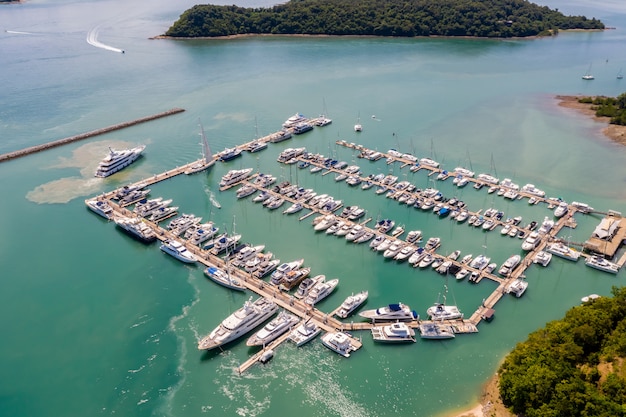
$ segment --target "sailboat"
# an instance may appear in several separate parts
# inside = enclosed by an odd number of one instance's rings
[[[331,120],[328,116],[325,100],[323,98],[323,112],[316,120],[314,124],[319,127],[326,126],[332,123],[332,118]]]
[[[202,153],[203,157],[195,163],[190,166],[183,172],[188,175],[203,171],[213,166],[215,162],[215,160],[212,155],[200,119],[199,120],[199,124],[201,131],[200,135],[202,139]]]
[[[589,68],[586,73],[582,77],[583,80],[593,80],[594,78],[594,77],[591,73],[591,63],[589,67]]]
[[[454,320],[463,318],[463,313],[459,310],[457,306],[453,305],[446,305],[446,300],[448,289],[447,283],[444,287],[443,302],[441,303],[437,302],[432,306],[427,309],[427,314],[433,321],[438,320]]]
[[[620,68],[619,72],[618,73],[616,78],[619,79],[623,79],[622,69]]]
[[[354,126],[354,131],[357,132],[361,132],[362,130],[362,125],[360,123],[360,113],[359,116],[357,118],[357,122]]]

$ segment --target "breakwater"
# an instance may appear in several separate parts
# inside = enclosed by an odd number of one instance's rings
[[[179,113],[186,111],[181,108],[174,108],[163,112],[137,119],[116,124],[84,133],[68,137],[43,144],[30,147],[0,155],[0,162],[2,162],[21,157],[38,152],[89,138],[139,124]]]

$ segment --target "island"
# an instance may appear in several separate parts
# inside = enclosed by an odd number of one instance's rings
[[[600,96],[595,97],[567,96],[560,95],[556,97],[560,106],[567,108],[573,109],[581,113],[594,118],[597,122],[606,123],[606,127],[602,128],[602,133],[611,140],[622,145],[626,145],[626,92],[615,98]]]
[[[185,11],[163,36],[177,38],[208,38],[253,35],[298,35],[420,37],[435,36],[501,38],[551,36],[562,30],[578,29],[597,30],[605,29],[605,25],[599,20],[582,16],[567,16],[558,11],[523,0],[359,0],[292,0],[286,3],[267,8],[246,8],[237,6],[197,5]]]

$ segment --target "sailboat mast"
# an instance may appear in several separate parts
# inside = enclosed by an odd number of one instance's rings
[[[212,155],[205,134],[205,133],[201,122],[199,118],[199,123],[201,130],[202,146],[204,158],[205,163],[209,163],[212,158]]]

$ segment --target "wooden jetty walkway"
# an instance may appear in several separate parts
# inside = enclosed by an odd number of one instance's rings
[[[185,110],[181,108],[174,108],[167,111],[121,123],[69,137],[39,145],[34,146],[0,155],[0,162],[6,161],[38,152],[71,143],[132,126],[157,119],[184,112]]]

